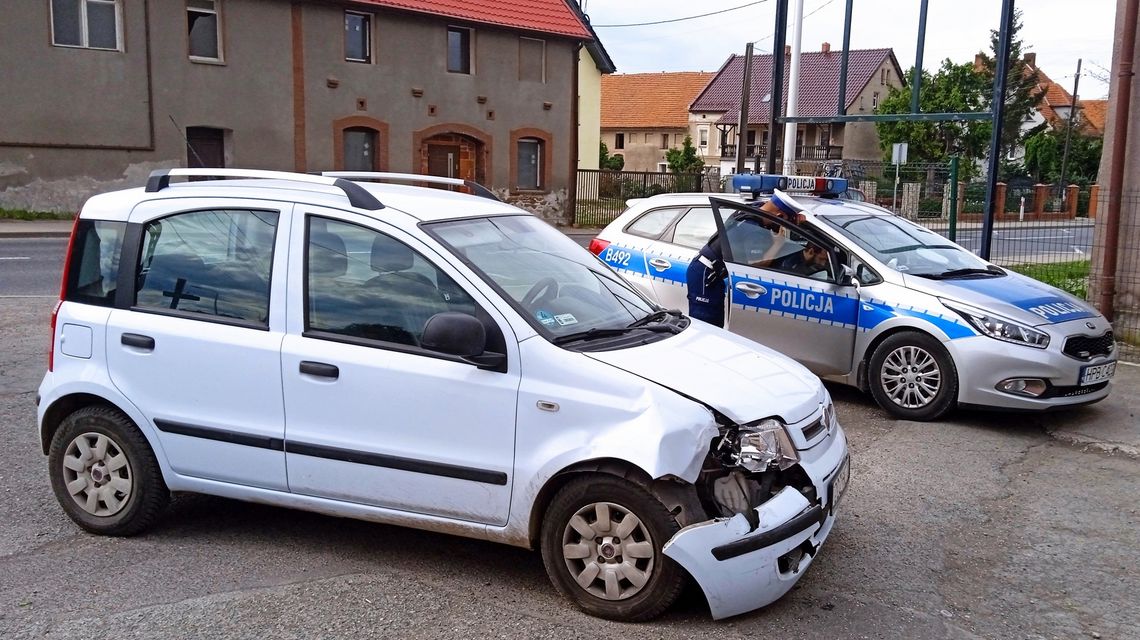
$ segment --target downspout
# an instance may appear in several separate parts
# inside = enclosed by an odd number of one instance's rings
[[[571,101],[571,133],[570,156],[570,181],[567,187],[568,194],[567,201],[567,218],[571,226],[576,225],[576,200],[580,137],[580,123],[579,119],[580,107],[580,92],[579,77],[581,61],[581,53],[585,45],[579,41],[572,74]]]
[[[1130,101],[1132,89],[1133,63],[1135,52],[1137,21],[1140,0],[1127,0],[1125,12],[1120,54],[1116,73],[1118,81],[1114,107],[1115,111],[1113,145],[1111,152],[1108,207],[1104,230],[1104,249],[1100,279],[1098,309],[1109,321],[1113,321],[1118,255],[1118,247],[1125,157],[1130,110]]]

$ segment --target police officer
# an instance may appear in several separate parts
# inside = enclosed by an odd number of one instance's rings
[[[722,327],[724,326],[724,305],[728,273],[723,257],[718,233],[713,235],[690,264],[687,271],[687,296],[689,303],[689,316]],[[779,190],[774,190],[772,197],[761,206],[760,210],[787,220],[796,220],[798,215],[802,210],[787,194]],[[774,255],[783,241],[781,236],[776,236],[777,240],[763,252],[763,258],[752,264],[760,264]]]

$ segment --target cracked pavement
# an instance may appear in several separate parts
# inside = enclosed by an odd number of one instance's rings
[[[82,532],[65,517],[53,497],[35,433],[34,392],[45,366],[51,298],[0,299],[0,425],[7,445],[0,449],[0,638],[298,638],[643,637],[930,638],[1140,638],[1140,504],[1140,460],[1092,451],[1050,438],[1038,417],[1015,414],[958,413],[940,425],[891,420],[866,397],[850,389],[831,387],[853,450],[853,479],[831,538],[796,589],[767,609],[718,623],[710,620],[701,593],[691,588],[663,618],[645,625],[624,625],[591,618],[572,609],[550,586],[537,553],[495,544],[200,496],[178,496],[150,534],[130,539],[99,538]]]

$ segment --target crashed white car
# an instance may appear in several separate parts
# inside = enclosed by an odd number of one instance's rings
[[[761,345],[654,305],[617,274],[560,232],[475,185],[449,179],[383,174],[308,175],[234,170],[174,170],[156,173],[145,188],[95,195],[83,207],[70,242],[60,301],[52,318],[53,352],[37,398],[40,435],[54,491],[64,511],[83,529],[105,535],[139,534],[158,517],[170,491],[198,492],[539,548],[553,584],[584,611],[607,618],[644,621],[668,609],[690,576],[702,587],[716,619],[743,613],[777,600],[801,578],[830,532],[849,477],[848,446],[825,387],[801,365]],[[464,186],[477,196],[392,183],[408,180]],[[170,183],[178,175],[239,179]]]

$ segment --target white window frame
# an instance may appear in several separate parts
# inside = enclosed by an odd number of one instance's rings
[[[221,0],[196,0],[199,2],[208,2],[212,5],[212,9],[207,9],[195,6],[193,8],[188,0],[186,4],[187,20],[189,25],[189,13],[192,11],[205,14],[212,13],[215,17],[217,49],[217,57],[212,57],[195,55],[190,51],[189,32],[187,32],[187,48],[188,58],[192,61],[214,63],[224,62],[224,52],[222,28]]]
[[[367,59],[352,58],[348,56],[347,45],[347,32],[345,38],[344,57],[345,61],[366,64],[373,64],[375,57],[375,48],[373,35],[374,29],[373,22],[374,14],[362,11],[345,10],[345,16],[352,15],[360,16],[366,19],[367,27],[367,33],[365,34],[367,54]]]
[[[698,130],[698,147],[703,149],[709,147],[710,135],[710,131],[708,127],[700,127]]]
[[[54,25],[54,2],[49,0],[49,13],[52,35],[52,45],[58,47],[79,48],[108,51],[123,51],[123,10],[121,0],[75,0],[79,6],[79,26],[80,44],[71,44],[57,43]],[[109,4],[115,6],[115,29],[116,44],[115,48],[97,47],[89,45],[88,39],[89,35],[87,9],[89,3],[100,4]]]

